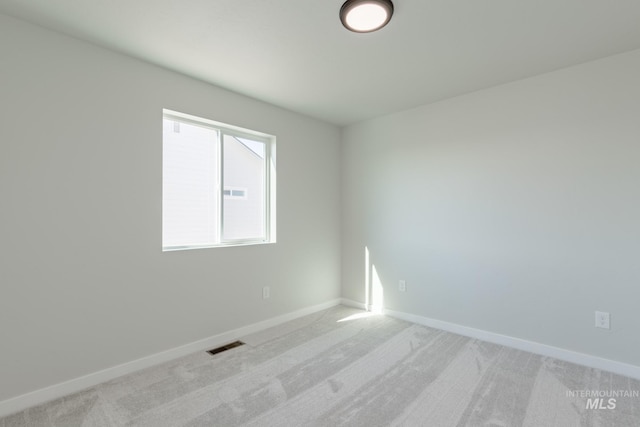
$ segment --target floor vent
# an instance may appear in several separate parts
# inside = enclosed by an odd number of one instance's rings
[[[214,355],[225,351],[236,347],[244,345],[244,343],[240,341],[236,341],[229,344],[210,350],[207,351],[208,354]]]

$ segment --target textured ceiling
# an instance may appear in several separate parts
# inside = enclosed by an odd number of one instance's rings
[[[640,0],[395,0],[395,14],[390,24],[379,32],[367,34],[352,33],[342,28],[338,16],[342,0],[0,0],[0,12],[26,20],[130,55],[243,94],[339,125],[347,124],[615,54],[640,48]]]

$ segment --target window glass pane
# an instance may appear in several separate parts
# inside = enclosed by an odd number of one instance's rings
[[[224,159],[223,178],[225,188],[232,188],[232,197],[225,197],[223,207],[223,220],[222,224],[224,240],[260,239],[266,239],[265,224],[265,158],[266,148],[264,143],[245,138],[240,138],[224,134],[223,139],[223,153]],[[237,191],[233,188],[246,189]]]
[[[163,247],[208,245],[219,242],[217,221],[219,208],[216,194],[219,178],[218,157],[218,132],[213,129],[175,121],[165,118],[163,124]]]

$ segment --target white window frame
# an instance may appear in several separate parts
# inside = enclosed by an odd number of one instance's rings
[[[163,108],[163,120],[165,119],[216,130],[218,134],[217,148],[218,152],[218,178],[219,185],[216,192],[218,206],[217,219],[219,242],[203,245],[162,246],[163,252],[208,248],[276,243],[275,200],[276,189],[275,182],[275,146],[276,140],[275,136],[179,112]],[[264,168],[265,172],[264,181],[264,226],[265,234],[264,238],[234,239],[223,239],[224,219],[223,215],[224,209],[224,200],[223,189],[240,189],[235,187],[225,187],[224,180],[224,144],[222,143],[224,135],[250,139],[265,144]],[[242,188],[246,192],[244,197],[230,196],[231,199],[247,198],[247,189]]]

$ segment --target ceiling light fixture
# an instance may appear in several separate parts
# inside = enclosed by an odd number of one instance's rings
[[[393,3],[389,0],[347,0],[342,6],[340,10],[340,18],[343,25],[350,31],[362,33],[373,32],[385,26],[390,20],[393,14],[394,8]]]

